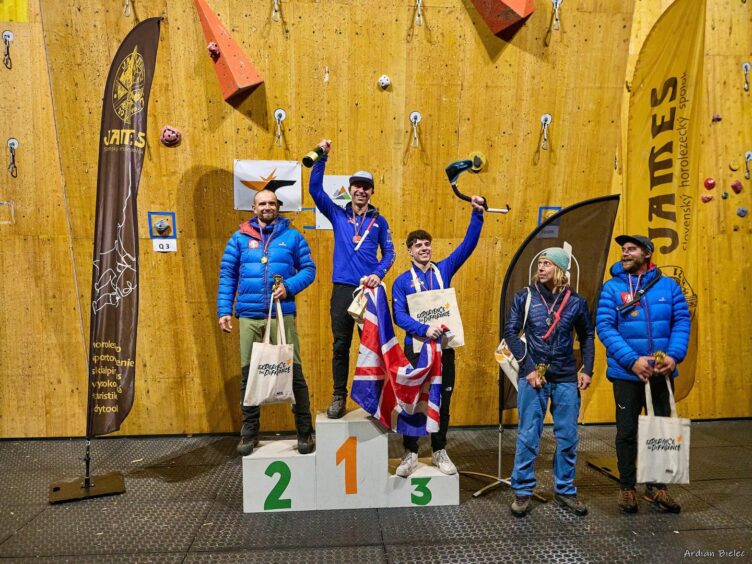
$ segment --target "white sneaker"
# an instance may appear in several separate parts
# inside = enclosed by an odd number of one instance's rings
[[[411,474],[417,469],[418,461],[418,454],[410,451],[407,451],[403,457],[400,464],[397,468],[395,474],[397,476],[405,478]]]
[[[452,462],[447,453],[445,449],[441,449],[432,453],[432,461],[433,465],[437,467],[441,472],[448,475],[452,475],[457,473],[457,468]]]

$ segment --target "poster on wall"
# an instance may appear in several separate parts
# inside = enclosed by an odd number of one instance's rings
[[[302,203],[302,181],[301,164],[295,161],[234,160],[234,209],[248,211],[252,210],[253,200],[256,193],[265,189],[273,191],[281,203],[280,211],[301,211]]]
[[[344,208],[351,200],[348,190],[349,184],[349,176],[345,175],[324,175],[323,182],[324,191],[336,205]],[[316,230],[332,230],[332,224],[317,207],[315,210],[316,220]]]

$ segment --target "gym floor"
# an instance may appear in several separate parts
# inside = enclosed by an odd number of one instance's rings
[[[513,493],[504,487],[474,499],[471,494],[486,483],[462,475],[460,506],[450,507],[329,511],[264,514],[243,514],[240,458],[235,453],[236,436],[205,436],[96,439],[92,446],[94,475],[117,469],[125,474],[126,494],[57,505],[47,504],[48,488],[51,482],[74,478],[83,473],[84,440],[0,440],[0,562],[256,562],[289,564],[293,562],[548,562],[605,562],[752,561],[752,420],[693,422],[691,436],[691,484],[669,488],[682,507],[681,514],[660,514],[643,501],[636,515],[622,515],[617,508],[618,483],[586,465],[589,457],[614,456],[614,426],[581,426],[577,477],[580,499],[590,508],[587,517],[578,518],[552,503],[536,503],[527,518],[517,519],[509,513]],[[496,474],[498,433],[496,428],[450,429],[448,452],[460,470]],[[552,457],[555,447],[551,428],[546,426],[537,467],[540,494],[552,496]],[[510,473],[517,430],[507,428],[503,434],[503,475]],[[402,456],[399,437],[390,435],[390,457]],[[425,440],[421,441],[421,456],[430,456]]]

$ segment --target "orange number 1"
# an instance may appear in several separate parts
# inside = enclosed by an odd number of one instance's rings
[[[346,495],[357,494],[357,467],[356,463],[357,447],[357,437],[351,436],[340,446],[336,452],[336,466],[344,461],[345,473],[345,491]]]

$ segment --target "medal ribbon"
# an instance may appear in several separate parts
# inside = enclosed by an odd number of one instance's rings
[[[361,215],[356,215],[354,208],[352,221],[354,226],[354,230],[355,234],[353,239],[357,243],[360,239],[360,232],[362,227],[365,223],[365,215],[367,214],[368,210],[363,214],[363,219],[358,226],[357,216],[358,218]],[[375,222],[377,217],[374,215],[367,227],[365,231],[369,231]]]
[[[267,257],[268,249],[270,243],[273,237],[273,226],[272,228],[272,232],[266,240],[265,239],[263,231],[263,226],[259,225],[259,232],[261,239],[263,247],[263,253],[265,258]]]

